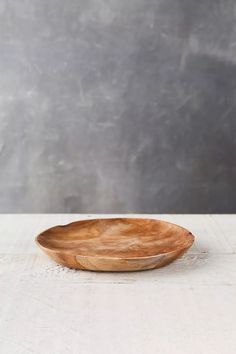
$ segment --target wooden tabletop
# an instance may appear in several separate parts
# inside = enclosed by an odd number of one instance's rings
[[[123,215],[82,215],[60,214],[8,215],[0,215],[0,354],[7,354],[134,354],[236,354],[236,215],[127,215],[131,217],[145,217],[165,220],[181,225],[189,230],[196,236],[195,243],[184,256],[166,267],[149,271],[126,273],[101,273],[71,270],[58,265],[45,256],[34,243],[34,237],[45,229],[58,224],[64,224],[76,220],[100,217],[118,217]]]

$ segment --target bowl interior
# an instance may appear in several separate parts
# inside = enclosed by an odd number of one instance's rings
[[[189,231],[181,227],[167,222],[151,219],[117,218],[109,219],[97,219],[73,222],[67,225],[54,227],[45,231],[38,236],[36,240],[41,247],[47,249],[57,252],[76,255],[98,257],[131,258],[148,257],[160,254],[164,254],[189,248],[193,242],[194,237]]]

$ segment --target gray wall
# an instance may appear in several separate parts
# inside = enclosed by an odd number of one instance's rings
[[[236,2],[211,0],[131,0],[127,1],[109,0],[0,0],[0,212],[157,212],[196,213],[215,212],[222,213],[235,212],[236,146],[235,126],[236,102]]]

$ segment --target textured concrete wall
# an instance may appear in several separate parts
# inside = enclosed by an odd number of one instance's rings
[[[0,212],[217,212],[222,213],[235,212],[236,144],[236,2],[232,0],[213,1],[179,0],[131,0],[127,1],[107,0],[0,0]]]

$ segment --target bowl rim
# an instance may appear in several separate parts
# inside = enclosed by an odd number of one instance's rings
[[[108,260],[138,260],[154,258],[162,256],[169,255],[176,253],[181,253],[186,251],[192,246],[194,242],[196,237],[187,229],[177,224],[167,221],[158,219],[141,217],[137,218],[137,217],[106,217],[102,218],[84,219],[75,221],[62,225],[56,225],[47,229],[43,231],[35,237],[35,242],[40,248],[46,252],[50,252],[58,254],[70,256],[72,257],[89,258]],[[149,220],[155,221],[174,226],[186,232],[189,238],[189,244],[184,247],[179,247],[169,252],[157,253],[153,255],[145,256],[141,256],[137,257],[137,256],[132,257],[118,256],[88,255],[90,254],[84,255],[78,254],[77,252],[73,253],[71,249],[66,250],[66,249],[61,250],[53,247],[48,247],[41,244],[39,240],[40,236],[47,233],[48,231],[53,229],[59,227],[65,228],[78,223],[86,221],[109,220],[121,220],[123,219],[128,220],[132,219],[133,220],[142,220],[151,221]]]

